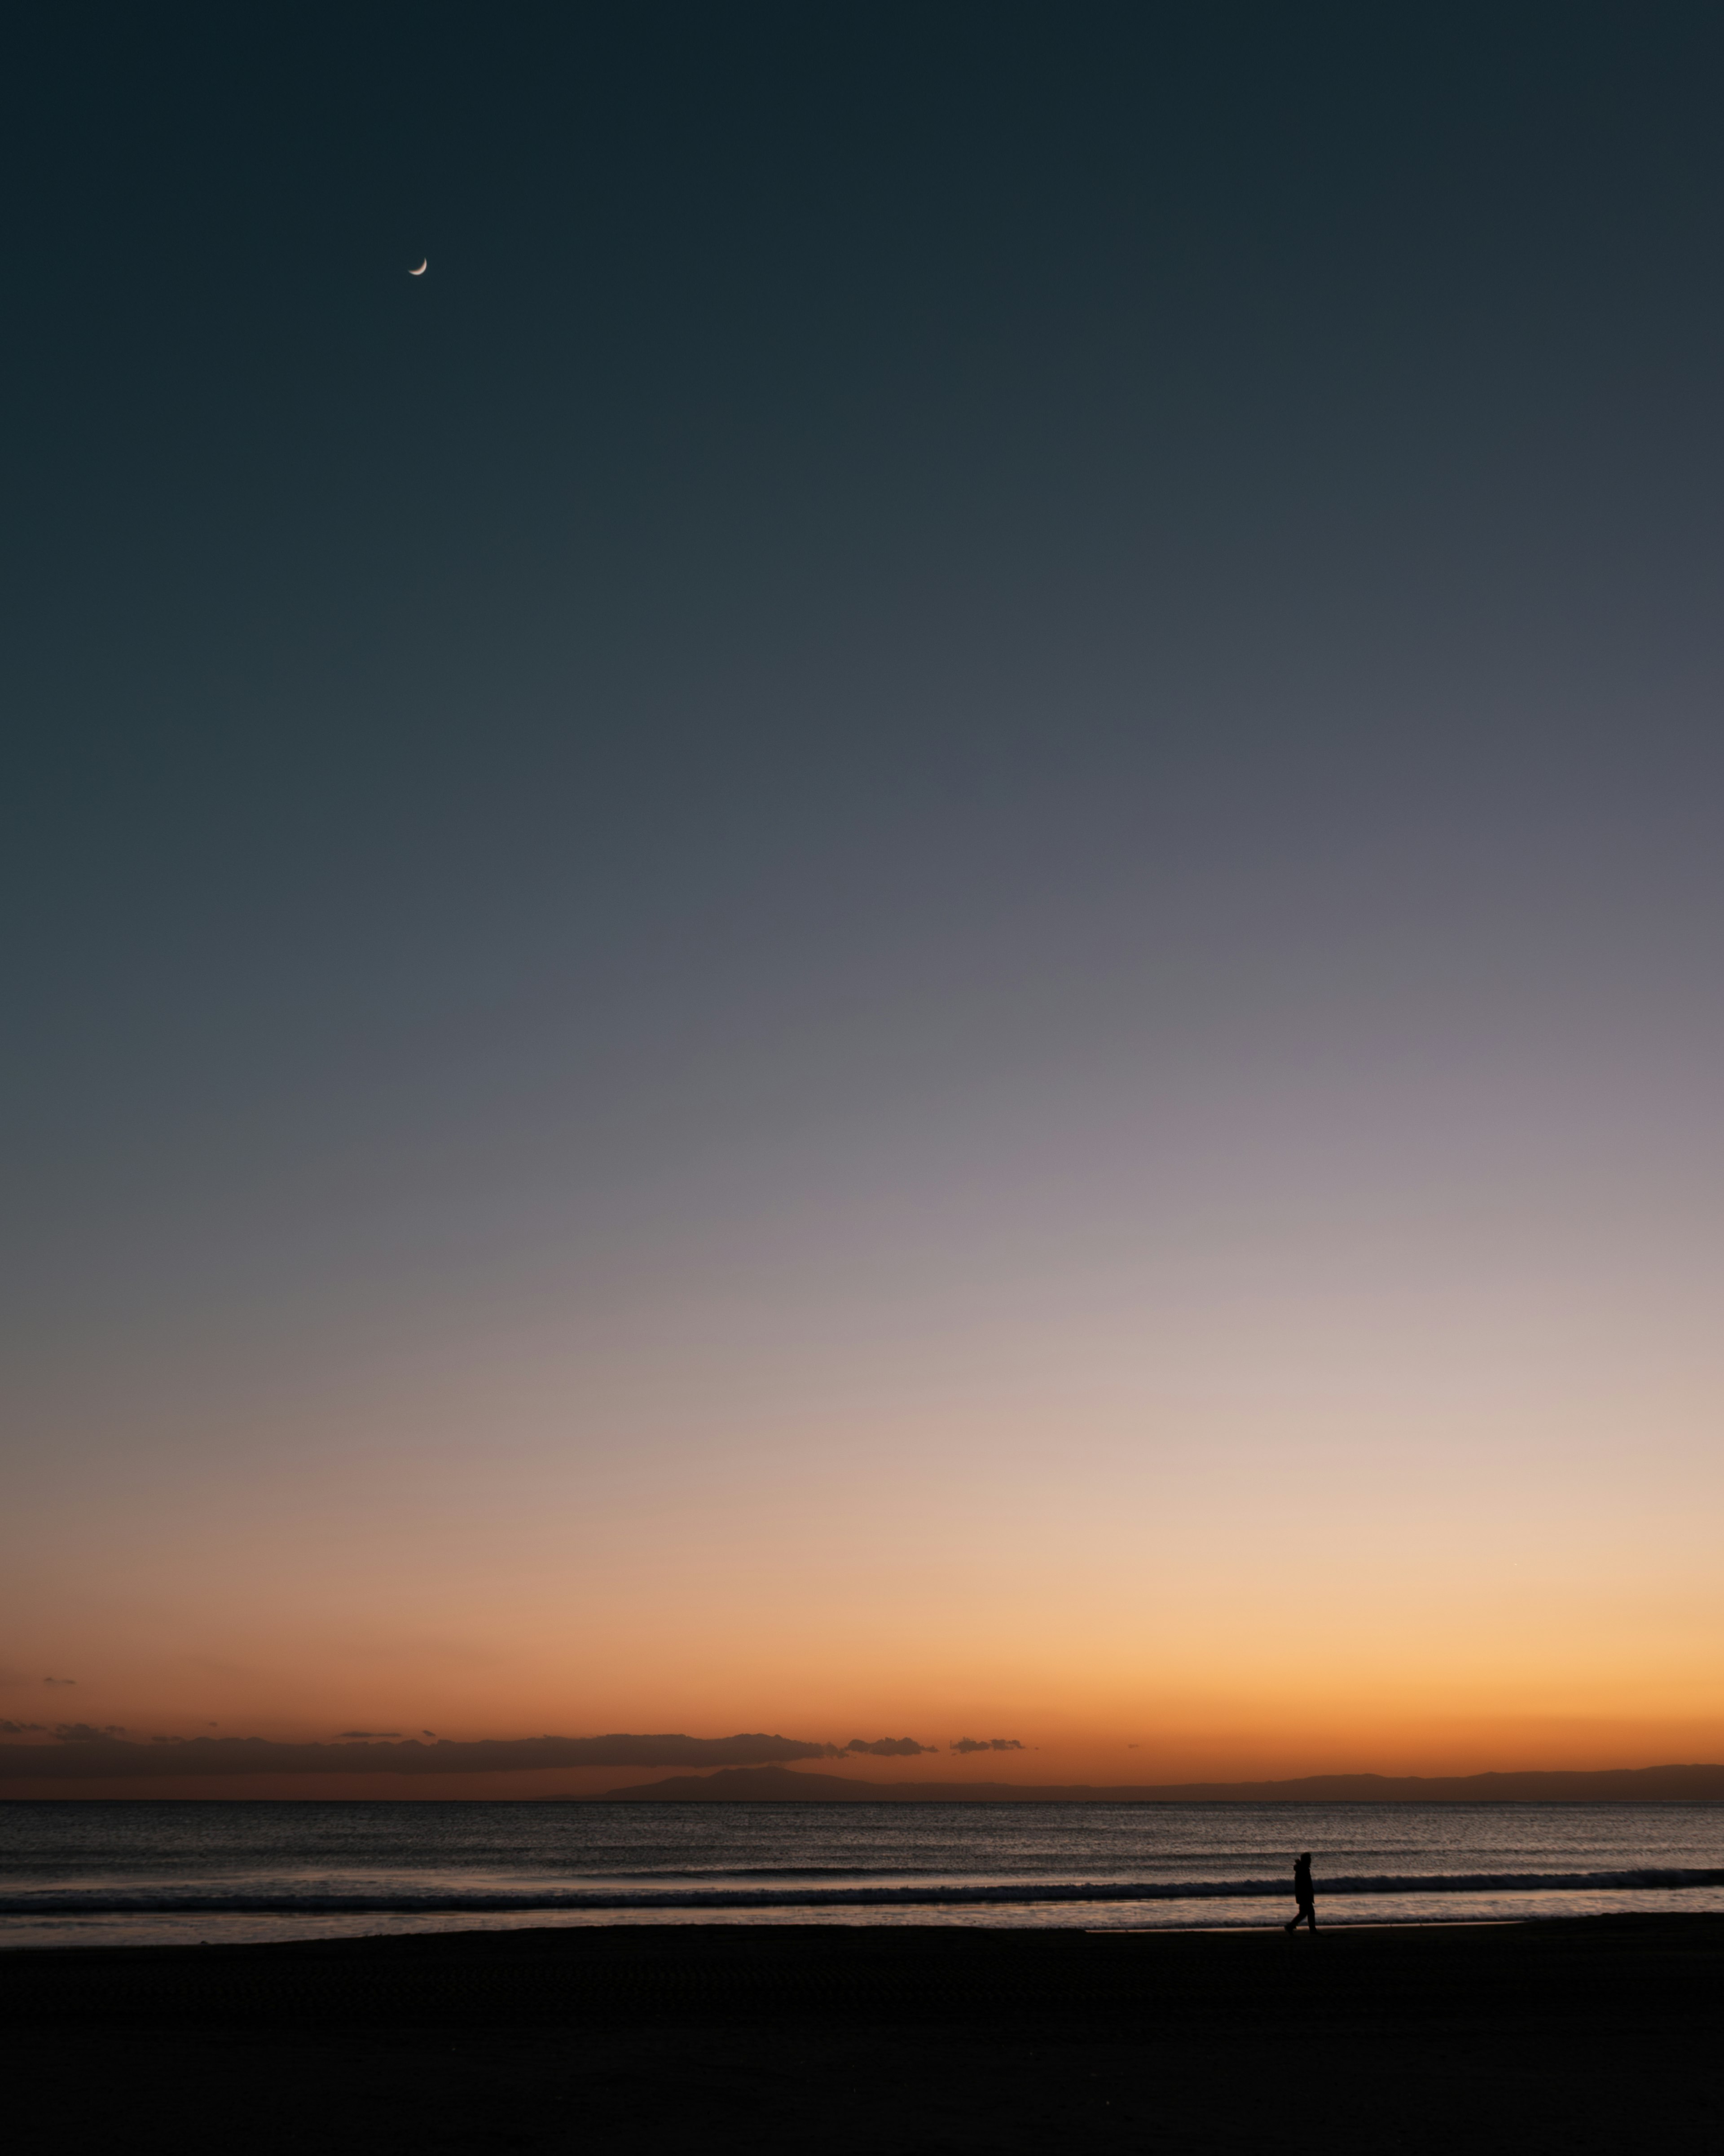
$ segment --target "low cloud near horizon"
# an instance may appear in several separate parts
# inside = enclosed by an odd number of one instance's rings
[[[670,1734],[424,1742],[353,1732],[336,1741],[298,1743],[229,1736],[129,1740],[120,1729],[63,1723],[51,1732],[52,1742],[0,1744],[0,1780],[106,1779],[146,1776],[356,1774],[445,1774],[581,1768],[706,1768],[743,1767],[844,1756],[846,1752],[900,1757],[936,1749],[909,1738],[852,1741],[847,1748],[760,1733],[707,1739]],[[23,1736],[32,1725],[5,1724],[0,1733]]]
[[[999,1752],[1022,1751],[1026,1748],[1021,1740],[998,1738],[978,1740],[966,1737],[955,1741],[951,1748],[956,1753],[968,1753],[989,1751]]]

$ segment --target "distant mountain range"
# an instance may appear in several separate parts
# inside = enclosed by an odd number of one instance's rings
[[[1039,1785],[1004,1782],[877,1781],[772,1765],[679,1776],[606,1791],[596,1801],[682,1802],[694,1801],[920,1803],[1489,1802],[1724,1801],[1724,1765],[1675,1765],[1630,1769],[1508,1772],[1439,1778],[1335,1774],[1275,1781],[1197,1783],[1160,1785]]]

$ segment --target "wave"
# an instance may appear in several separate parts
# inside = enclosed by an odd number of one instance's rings
[[[1193,1900],[1291,1899],[1287,1881],[1279,1878],[1184,1881],[1004,1882],[909,1886],[669,1888],[655,1892],[606,1889],[362,1889],[299,1892],[233,1888],[189,1894],[182,1889],[44,1888],[0,1893],[0,1917],[138,1914],[324,1916],[784,1908],[947,1907],[1077,1902],[1152,1902]],[[1639,1869],[1609,1871],[1456,1874],[1342,1877],[1318,1881],[1318,1898],[1484,1893],[1703,1889],[1724,1887],[1724,1869]]]

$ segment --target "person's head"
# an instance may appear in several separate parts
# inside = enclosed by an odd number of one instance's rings
[[[1311,1852],[1301,1852],[1297,1861],[1303,1864],[1309,1864],[1311,1861]]]

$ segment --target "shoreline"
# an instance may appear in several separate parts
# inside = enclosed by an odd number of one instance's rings
[[[1066,1922],[987,1921],[984,1912],[1020,1909],[1025,1905],[983,1902],[943,1914],[936,1907],[913,1902],[899,1912],[791,1904],[780,1909],[691,1910],[679,1903],[662,1909],[601,1910],[536,1922],[531,1911],[515,1919],[413,1921],[372,1931],[312,1929],[266,1937],[129,1938],[12,1940],[0,1921],[0,1960],[48,1954],[264,1953],[286,1949],[378,1948],[486,1938],[517,1942],[672,1932],[695,1936],[711,1933],[885,1933],[900,1936],[959,1933],[978,1938],[1249,1938],[1269,1936],[1285,1928],[1281,1914],[1235,1921],[1096,1923],[1085,1913]],[[1338,1895],[1329,1907],[1318,1902],[1320,1934],[1441,1933],[1465,1930],[1598,1927],[1625,1923],[1724,1923],[1724,1910],[1659,1907],[1445,1915],[1435,1912],[1376,1916],[1337,1912]],[[219,1927],[248,1919],[213,1912],[187,1922]],[[93,1927],[115,1921],[99,1915],[58,1920]],[[1080,1911],[1085,1904],[1065,1902],[1049,1907]],[[22,1917],[8,1920],[22,1927],[32,1920]]]
[[[46,1955],[168,1955],[270,1953],[291,1949],[380,1948],[408,1943],[450,1943],[480,1938],[518,1939],[572,1934],[587,1936],[670,1929],[693,1933],[711,1931],[890,1931],[900,1935],[922,1931],[959,1931],[985,1938],[1061,1937],[1157,1938],[1267,1937],[1285,1928],[1278,1923],[1144,1925],[973,1925],[970,1926],[834,1924],[827,1916],[762,1924],[753,1912],[720,1923],[679,1922],[673,1912],[660,1922],[500,1927],[451,1926],[433,1930],[338,1933],[266,1939],[153,1940],[10,1943],[0,1933],[0,1960]],[[1645,1917],[1614,1912],[1544,1917],[1528,1916],[1323,1920],[1320,1911],[1319,1935],[1501,1929],[1554,1924],[1593,1925],[1626,1921],[1695,1922],[1715,1912],[1649,1912]]]
[[[1183,1941],[1198,1939],[1248,1943],[1292,1937],[1300,1940],[1356,1938],[1442,1938],[1462,1933],[1500,1932],[1544,1936],[1571,1944],[1588,1938],[1688,1939],[1716,1948],[1724,1975],[1724,1911],[1651,1911],[1324,1922],[1320,1900],[1318,1932],[1288,1933],[1284,1923],[1087,1926],[834,1923],[824,1912],[801,1921],[762,1922],[752,1911],[724,1924],[701,1921],[454,1927],[418,1932],[344,1933],[262,1940],[103,1943],[47,1948],[0,1945],[0,1968],[48,1953],[134,1963],[224,1957],[249,1962],[262,1956],[422,1961],[479,1953],[494,1960],[601,1959],[608,1953],[663,1954],[666,1940],[691,1951],[723,1939],[728,1953],[785,1953],[784,1942],[860,1952],[859,1942],[879,1943],[875,1951],[985,1952],[991,1943],[1004,1943],[1008,1952],[1041,1948],[1057,1954],[1071,1940]],[[8,1998],[0,1983],[0,2016],[29,2015],[21,1998]]]

